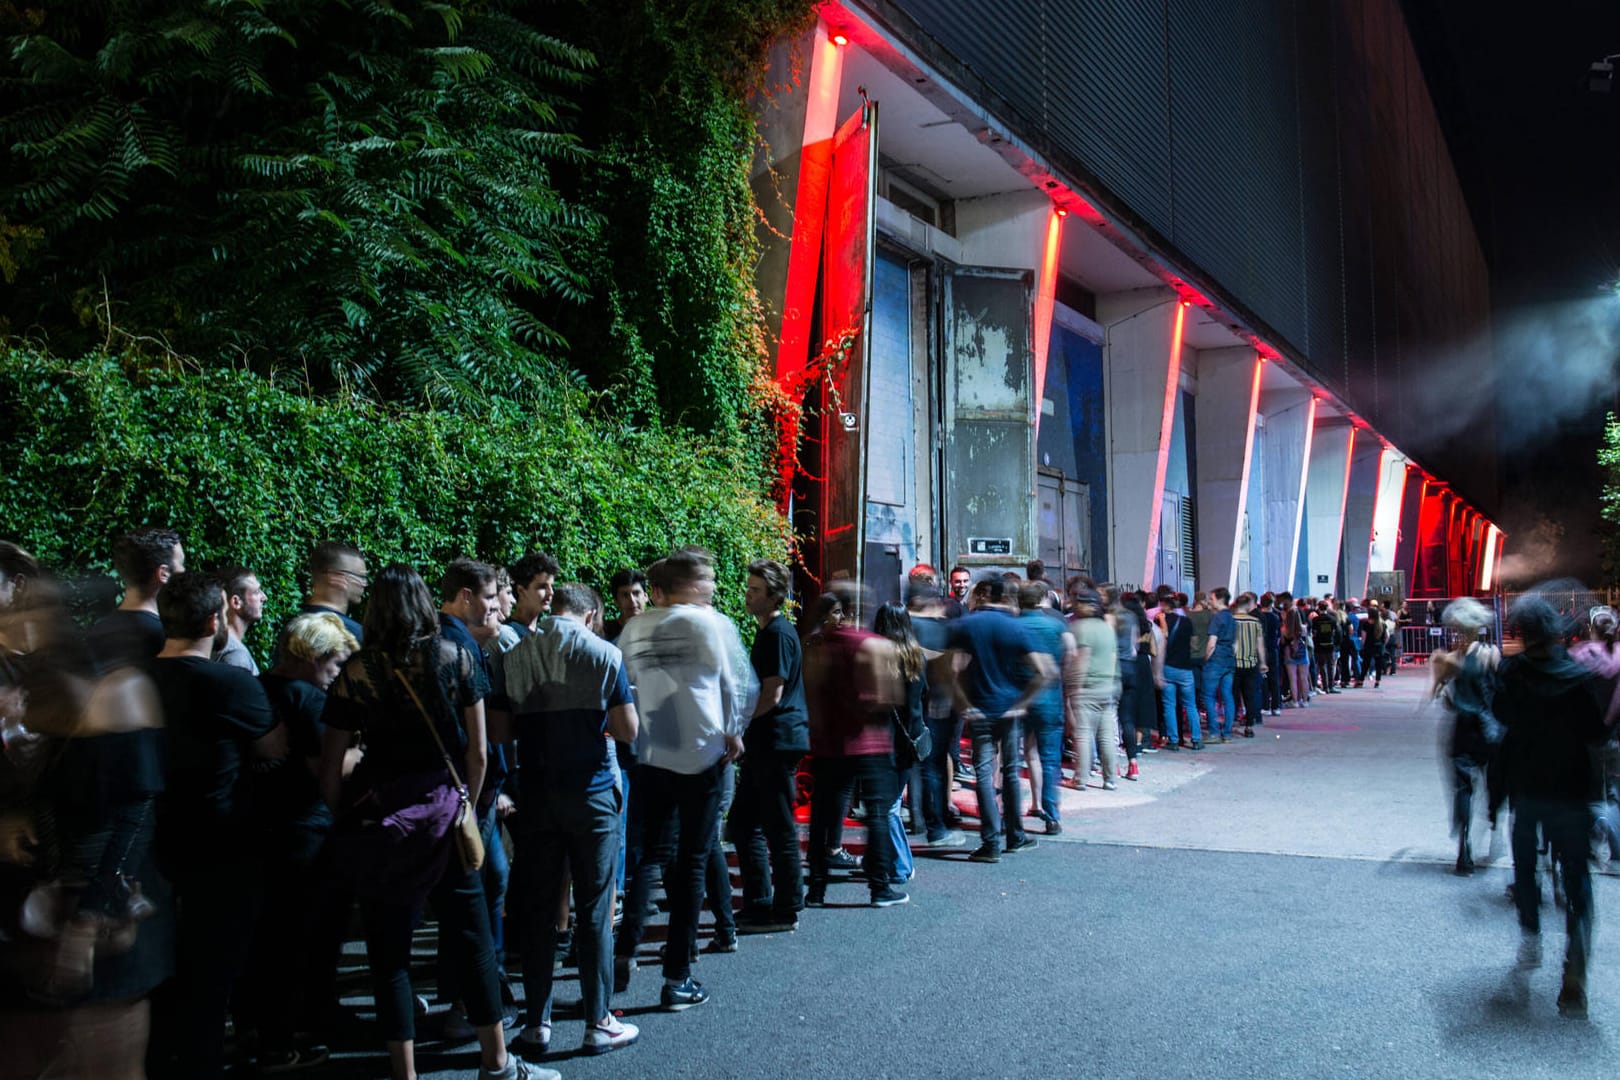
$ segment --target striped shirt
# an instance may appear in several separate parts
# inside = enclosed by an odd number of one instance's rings
[[[1236,627],[1234,641],[1235,666],[1240,669],[1251,669],[1260,667],[1262,650],[1262,626],[1259,620],[1251,613],[1234,614]]]

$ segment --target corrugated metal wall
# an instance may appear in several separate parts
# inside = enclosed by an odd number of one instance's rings
[[[1015,132],[1079,181],[1186,269],[1199,273],[1265,332],[1405,449],[1426,453],[1424,418],[1404,405],[1436,356],[1458,363],[1461,345],[1487,327],[1489,288],[1486,267],[1397,0],[870,0],[869,6],[924,55],[961,66],[986,88]],[[1488,364],[1489,353],[1476,345],[1467,360]],[[1474,447],[1494,445],[1494,433],[1480,432]],[[1496,495],[1490,490],[1473,496],[1489,505]]]

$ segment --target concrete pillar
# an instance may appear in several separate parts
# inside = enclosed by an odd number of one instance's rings
[[[1223,585],[1236,593],[1242,524],[1247,501],[1262,366],[1253,348],[1235,347],[1199,351],[1195,447],[1197,468],[1198,558],[1201,588]]]
[[[1379,464],[1378,483],[1372,527],[1372,543],[1368,567],[1370,572],[1390,572],[1396,569],[1397,544],[1400,531],[1401,510],[1408,469],[1405,456],[1387,446],[1382,448]]]
[[[1298,556],[1308,459],[1314,431],[1316,400],[1307,390],[1277,390],[1262,394],[1260,410],[1265,419],[1264,460],[1265,492],[1258,523],[1266,532],[1264,580],[1264,588],[1283,591],[1294,587],[1294,569]]]
[[[1345,515],[1347,490],[1356,429],[1347,421],[1336,421],[1318,425],[1312,443],[1308,468],[1305,529],[1308,533],[1305,586],[1314,595],[1340,591],[1336,580]]]
[[[1110,450],[1108,483],[1113,564],[1122,582],[1150,588],[1174,418],[1180,370],[1181,333],[1186,313],[1172,290],[1155,288],[1099,296],[1098,321],[1105,327],[1104,360]]]
[[[1342,541],[1344,577],[1340,584],[1344,596],[1364,599],[1366,595],[1375,509],[1381,477],[1383,446],[1364,432],[1359,434],[1351,459]]]

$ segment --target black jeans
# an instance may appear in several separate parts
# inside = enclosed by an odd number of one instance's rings
[[[730,822],[742,878],[745,907],[772,908],[778,916],[791,917],[802,908],[802,863],[794,811],[797,795],[796,771],[802,752],[758,749],[748,752],[740,765]]]
[[[1234,685],[1242,702],[1242,707],[1245,725],[1251,725],[1260,721],[1261,707],[1261,675],[1258,668],[1240,668],[1235,669]]]
[[[1261,699],[1261,711],[1269,710],[1276,711],[1280,710],[1281,700],[1281,681],[1283,673],[1283,663],[1279,643],[1273,642],[1267,644],[1268,654],[1268,667],[1262,676]]]
[[[1591,940],[1593,899],[1588,861],[1592,816],[1586,804],[1561,803],[1519,798],[1513,803],[1512,848],[1514,860],[1514,897],[1522,930],[1539,934],[1541,896],[1536,875],[1539,830],[1545,834],[1563,879],[1566,902],[1566,925],[1568,937],[1565,972],[1584,981]]]
[[[887,887],[894,874],[895,855],[889,830],[889,811],[898,795],[897,775],[891,754],[873,754],[844,757],[821,757],[812,759],[812,770],[815,780],[812,798],[808,855],[810,887],[824,887],[828,877],[827,853],[841,845],[844,808],[857,786],[865,805],[866,849],[863,866],[871,891],[875,895]]]
[[[215,862],[173,873],[173,887],[178,912],[175,978],[160,990],[154,1004],[152,1047],[153,1075],[188,1080],[214,1080],[224,1074],[224,1028],[233,984],[244,969],[255,936],[263,892],[264,866],[259,860],[226,857]]]
[[[522,813],[518,817],[518,857],[514,866],[525,901],[517,916],[524,924],[521,933],[525,994],[530,1024],[550,1023],[551,1014],[557,911],[565,880],[571,879],[576,920],[574,939],[578,951],[582,1000],[588,1024],[606,1017],[612,988],[612,912],[615,876],[620,844],[620,796],[616,786],[595,793],[525,790]]]
[[[696,773],[684,774],[643,764],[634,767],[631,791],[634,802],[628,832],[627,877],[624,918],[615,942],[615,956],[632,958],[643,937],[652,884],[661,866],[670,907],[668,937],[664,951],[663,972],[665,979],[683,981],[690,975],[690,952],[695,945],[697,920],[704,896],[709,853],[714,844],[720,797],[722,762]],[[674,839],[668,826],[672,819],[678,820],[678,838]]]
[[[977,799],[979,811],[981,844],[999,845],[1004,824],[1007,845],[1020,843],[1027,837],[1022,825],[1019,771],[1021,755],[1020,725],[1017,719],[1002,718],[982,718],[971,721]],[[1002,800],[1005,822],[998,818],[994,787],[995,757],[998,748],[1001,754]],[[1077,773],[1083,778],[1089,770],[1090,762],[1076,762]]]
[[[735,917],[730,872],[722,841],[725,820],[734,803],[736,788],[736,766],[731,763],[723,763],[720,772],[720,792],[716,815],[715,839],[710,849],[706,869],[705,894],[707,905],[714,917],[716,932],[735,931]]]
[[[453,852],[441,877],[427,897],[437,917],[440,940],[448,958],[457,968],[457,983],[470,1024],[478,1028],[501,1022],[500,990],[481,872],[465,871]],[[409,974],[413,935],[424,910],[419,904],[362,900],[360,905],[378,1019],[385,1042],[412,1041],[415,1037],[414,995]]]

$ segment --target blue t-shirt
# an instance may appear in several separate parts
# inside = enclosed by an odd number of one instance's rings
[[[1064,656],[1063,634],[1068,630],[1062,620],[1047,609],[1032,609],[1021,612],[1020,622],[1030,633],[1039,646],[1038,650],[1051,657],[1057,670],[1061,670]],[[1062,716],[1063,708],[1063,687],[1061,679],[1053,679],[1047,683],[1033,704],[1050,715]],[[1020,672],[1026,684],[1036,673],[1025,664],[1020,664]]]
[[[1236,624],[1235,618],[1229,609],[1223,609],[1214,615],[1210,622],[1207,633],[1208,637],[1215,641],[1215,648],[1209,659],[1210,663],[1232,667],[1235,663],[1235,647]]]
[[[482,673],[486,685],[493,685],[488,657],[468,627],[460,618],[441,611],[438,615],[441,634],[445,639],[467,650]],[[508,772],[505,756],[501,746],[487,743],[488,755],[483,787],[480,792],[478,809],[481,814],[493,804],[500,793]]]
[[[514,716],[522,804],[558,792],[592,794],[614,787],[616,776],[615,754],[605,733],[608,710],[635,702],[620,651],[572,619],[552,618],[495,662]]]
[[[1041,650],[1041,645],[1018,618],[1001,609],[987,609],[969,613],[948,623],[948,646],[966,652],[972,660],[960,674],[963,691],[971,705],[990,718],[999,718],[1022,696],[1028,680],[1024,657]]]

